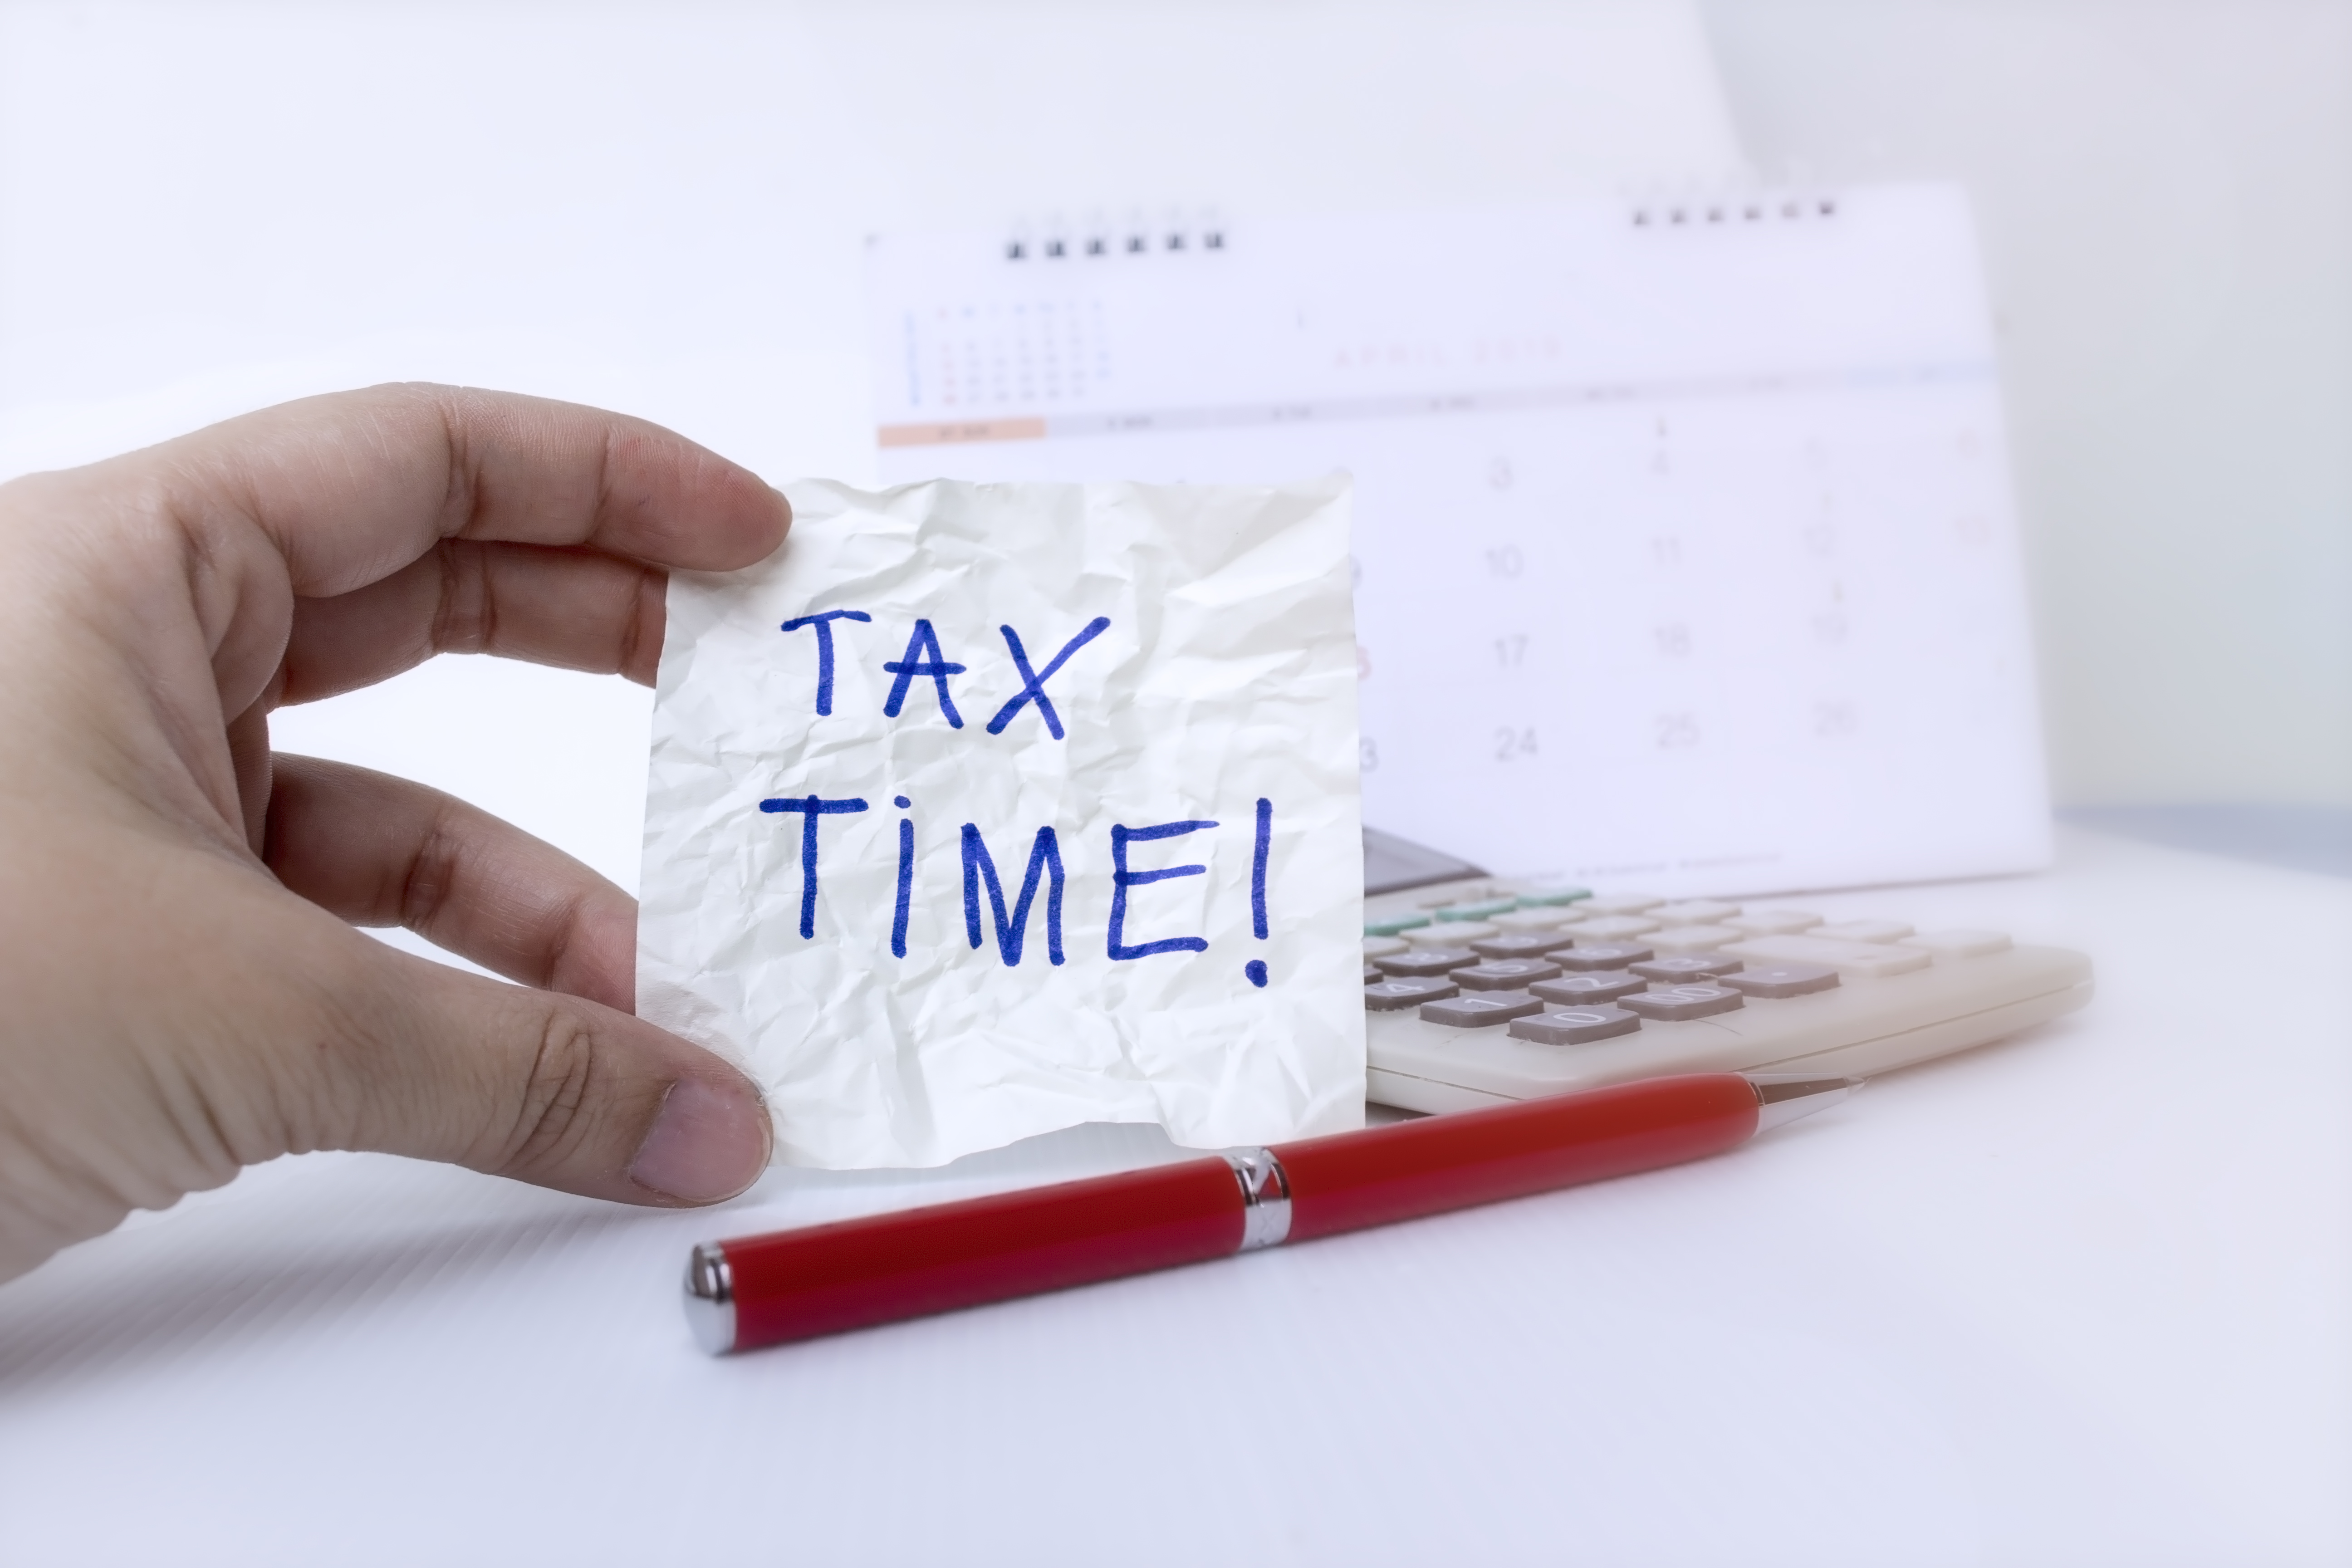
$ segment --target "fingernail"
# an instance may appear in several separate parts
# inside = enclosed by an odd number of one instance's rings
[[[769,1158],[769,1134],[766,1110],[748,1083],[736,1089],[690,1076],[674,1082],[628,1170],[636,1184],[687,1204],[710,1203],[732,1196],[755,1182]]]

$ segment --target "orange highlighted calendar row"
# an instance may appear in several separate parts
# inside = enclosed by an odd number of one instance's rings
[[[948,444],[1044,438],[1048,434],[1045,418],[1033,416],[1003,419],[885,425],[878,427],[878,444],[885,448]]]

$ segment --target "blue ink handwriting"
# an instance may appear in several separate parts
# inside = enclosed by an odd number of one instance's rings
[[[891,940],[893,956],[903,959],[907,952],[906,942],[911,902],[915,837],[911,819],[901,818],[898,825],[898,861],[895,906]],[[911,805],[908,797],[902,795],[895,797],[894,805],[904,810]]]
[[[868,803],[859,797],[828,801],[813,795],[805,797],[764,799],[759,808],[765,813],[803,812],[802,858],[803,880],[799,932],[803,940],[814,938],[818,881],[818,827],[821,816],[866,811]]]
[[[946,661],[930,620],[918,619],[902,660],[886,662],[882,668],[897,677],[884,708],[886,717],[898,717],[912,681],[919,677],[929,677],[934,683],[940,707],[952,728],[962,729],[962,721],[950,698],[948,676],[965,672],[967,666]],[[927,648],[929,658],[918,658]]]
[[[832,713],[835,658],[831,622],[836,619],[871,622],[870,614],[856,610],[831,610],[782,622],[781,630],[789,633],[805,627],[814,627],[818,650],[818,680],[814,711],[821,717]]]
[[[999,875],[978,826],[966,822],[961,830],[964,912],[970,946],[975,950],[983,945],[978,888],[984,878],[992,910],[1000,956],[1006,967],[1017,966],[1022,959],[1028,921],[1042,874],[1050,872],[1045,921],[1050,964],[1063,964],[1062,918],[1065,874],[1055,829],[1050,826],[1038,828],[1020,891],[1009,916]]]
[[[1261,797],[1255,804],[1255,831],[1252,879],[1252,906],[1254,936],[1260,941],[1267,940],[1269,933],[1266,902],[1266,883],[1271,840],[1272,807],[1270,800]]]
[[[1254,937],[1261,941],[1268,940],[1269,929],[1266,903],[1266,883],[1271,843],[1272,806],[1270,800],[1261,796],[1255,804],[1255,829],[1252,874],[1252,914]],[[1252,959],[1244,966],[1244,974],[1254,986],[1263,988],[1268,984],[1268,969],[1263,959]]]
[[[1196,864],[1138,871],[1128,869],[1127,854],[1129,843],[1158,841],[1218,826],[1213,820],[1185,820],[1137,828],[1115,824],[1111,829],[1114,874],[1113,899],[1108,933],[1108,956],[1115,961],[1132,960],[1168,952],[1204,951],[1209,943],[1202,937],[1178,937],[1135,944],[1124,942],[1129,889],[1172,879],[1206,873],[1206,866]]]
[[[1024,682],[1023,689],[1006,703],[987,724],[986,730],[991,735],[1001,733],[1026,703],[1034,701],[1052,737],[1058,741],[1066,738],[1056,710],[1044,690],[1044,684],[1080,648],[1109,627],[1108,617],[1097,617],[1091,621],[1056,654],[1041,673],[1033,671],[1024,647],[1013,628],[1007,624],[1000,628]]]

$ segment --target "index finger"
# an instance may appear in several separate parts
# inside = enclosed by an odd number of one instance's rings
[[[296,595],[328,598],[384,578],[449,538],[592,548],[659,566],[720,571],[756,563],[779,545],[791,521],[787,502],[755,475],[680,436],[644,420],[575,405],[495,392],[413,383],[309,398],[227,421],[154,449],[147,458],[168,468],[177,505],[200,511],[215,507],[258,527],[281,552]]]

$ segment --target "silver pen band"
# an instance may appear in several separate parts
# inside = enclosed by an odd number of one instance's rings
[[[1225,1152],[1223,1156],[1234,1173],[1244,1205],[1244,1231],[1239,1250],[1246,1251],[1279,1245],[1288,1237],[1291,1215],[1291,1198],[1287,1175],[1271,1149],[1257,1147]]]

